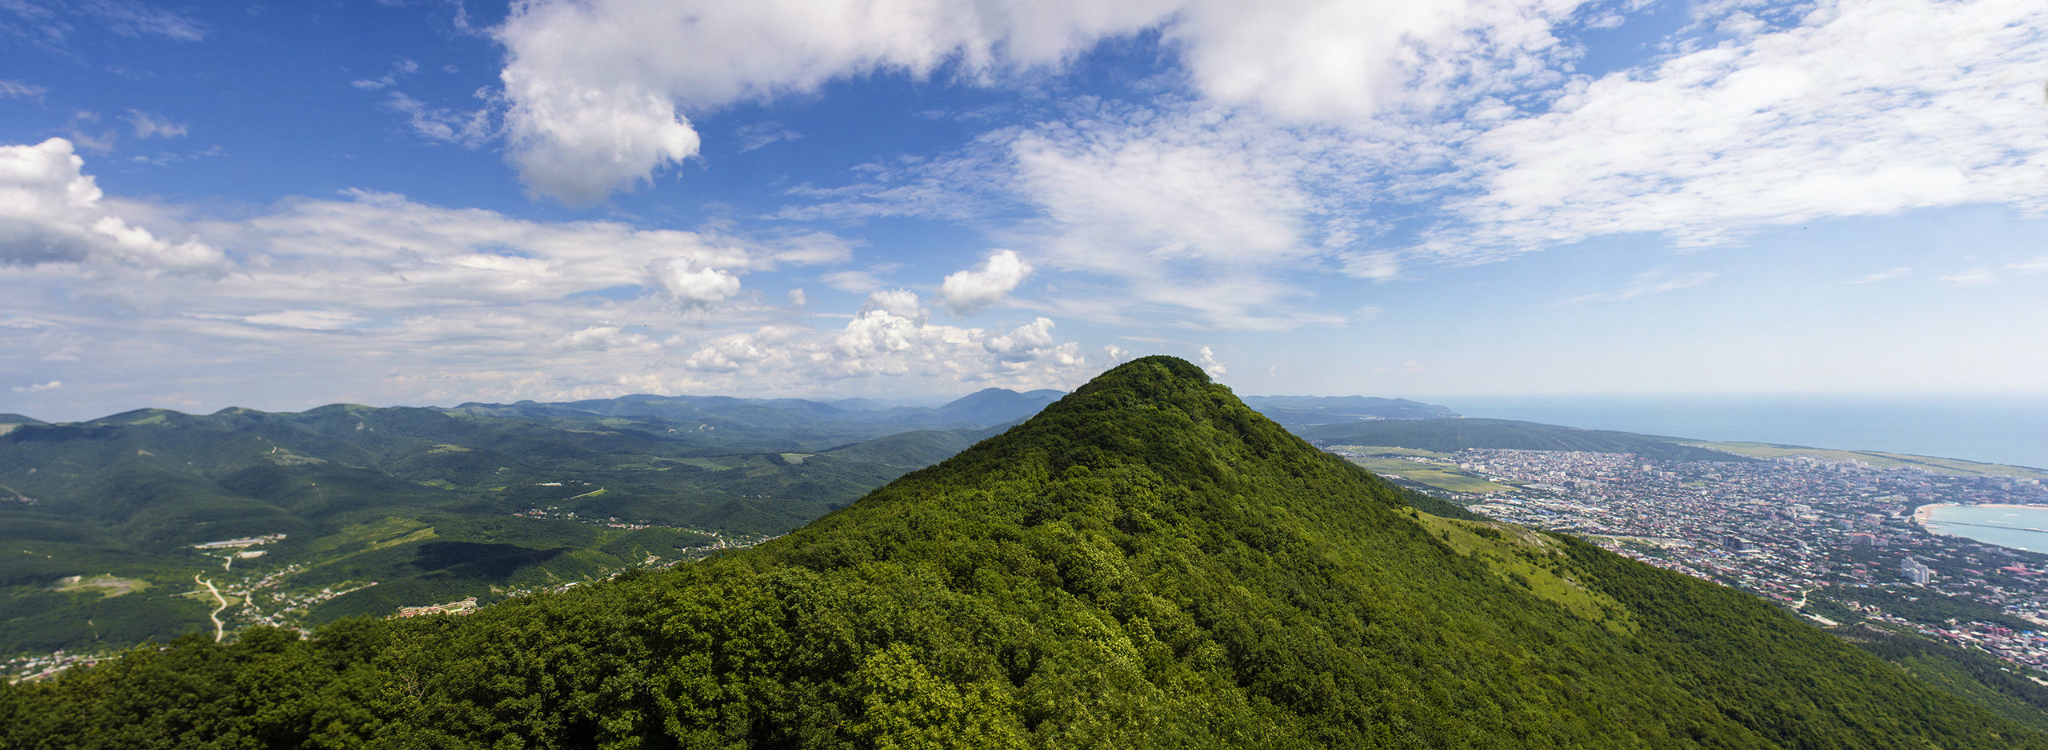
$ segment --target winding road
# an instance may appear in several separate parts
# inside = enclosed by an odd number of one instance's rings
[[[195,574],[195,580],[205,585],[220,605],[208,615],[216,629],[215,642],[221,642],[224,638],[224,623],[218,618],[218,614],[228,608],[229,604],[212,583]]]

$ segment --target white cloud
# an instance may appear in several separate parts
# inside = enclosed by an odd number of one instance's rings
[[[88,19],[118,35],[127,37],[160,36],[179,41],[193,42],[203,40],[208,31],[195,21],[175,12],[152,7],[134,0],[8,0],[0,3],[0,12],[11,13],[26,29],[7,29],[32,38],[37,45],[60,50],[66,49],[67,37],[76,29],[65,17]],[[0,21],[0,28],[13,26]]]
[[[873,311],[885,311],[898,318],[920,325],[929,317],[929,313],[923,308],[918,297],[914,292],[899,289],[873,292],[869,295],[862,308],[863,314]]]
[[[487,107],[465,113],[445,108],[431,108],[404,93],[393,91],[386,105],[390,109],[408,116],[410,125],[416,133],[429,139],[457,144],[472,149],[479,147],[495,135],[491,112]]]
[[[2048,272],[2048,254],[2033,259],[2009,264],[2005,267],[2025,273],[2031,273]]]
[[[1612,291],[1589,294],[1564,300],[1558,304],[1573,304],[1577,303],[1623,301],[1645,296],[1700,286],[1719,276],[1713,272],[1696,272],[1674,275],[1664,271],[1651,271],[1633,275],[1628,286]]]
[[[131,0],[85,0],[74,5],[75,9],[95,17],[118,35],[134,37],[149,35],[161,36],[180,41],[194,42],[205,39],[206,30],[195,21],[175,12],[153,7]]]
[[[740,293],[741,281],[732,273],[716,268],[698,266],[695,260],[684,258],[664,258],[649,264],[654,285],[671,299],[687,307],[704,307],[722,302]]]
[[[277,312],[259,314],[242,317],[246,322],[257,325],[320,331],[329,331],[338,330],[360,321],[359,317],[353,312],[342,310],[289,310]]]
[[[871,292],[879,289],[884,285],[874,272],[847,270],[832,272],[821,276],[820,281],[837,290],[858,294]]]
[[[823,316],[745,295],[741,276],[784,266],[844,261],[855,243],[822,232],[751,238],[720,233],[643,229],[611,221],[547,222],[518,219],[492,211],[429,206],[395,194],[352,190],[341,201],[291,198],[245,218],[192,220],[193,209],[105,197],[64,141],[0,150],[0,228],[7,230],[7,266],[0,269],[0,348],[58,362],[88,358],[112,372],[121,368],[101,353],[148,366],[149,390],[118,384],[89,395],[120,407],[174,390],[215,405],[261,401],[277,383],[332,399],[391,402],[595,398],[634,392],[716,392],[787,395],[873,387],[873,378],[888,378],[904,387],[950,393],[969,386],[1070,387],[1089,374],[1073,343],[1055,340],[1050,318],[997,332],[931,324],[923,299],[909,290],[877,291],[840,326],[791,325]],[[150,273],[114,273],[153,252],[157,270],[186,262],[142,226],[191,231],[211,247],[232,248],[237,261],[200,283]],[[794,288],[791,301],[811,304]]]
[[[139,138],[161,137],[168,138],[186,136],[188,129],[188,125],[172,122],[159,115],[137,110],[130,110],[127,119],[131,125],[135,134]]]
[[[1846,282],[1852,284],[1861,284],[1874,283],[1903,277],[1911,275],[1912,269],[1908,267],[1897,267],[1874,273]]]
[[[785,127],[780,122],[768,121],[745,126],[735,130],[735,135],[740,143],[740,149],[742,153],[758,149],[779,141],[791,141],[801,139],[801,135]]]
[[[47,88],[30,84],[17,80],[0,80],[0,98],[40,98],[47,92]]]
[[[967,316],[1002,300],[1010,292],[1017,288],[1032,270],[1013,250],[998,250],[987,258],[980,267],[959,272],[946,276],[939,291],[939,301],[958,315]]]
[[[0,146],[0,264],[86,263],[137,268],[148,272],[219,273],[228,266],[224,253],[194,237],[180,243],[169,242],[115,214],[113,206],[102,202],[103,195],[92,176],[82,173],[83,159],[74,153],[70,141],[54,137],[36,145]]]
[[[565,349],[605,352],[620,351],[657,351],[662,346],[642,334],[624,332],[621,327],[614,325],[597,325],[571,332],[561,340],[561,347]]]
[[[913,0],[880,4],[858,0],[773,0],[745,3],[657,0],[538,0],[518,5],[496,35],[509,52],[503,72],[514,161],[531,190],[575,204],[594,203],[613,190],[628,189],[698,153],[699,137],[684,112],[714,110],[734,102],[812,92],[831,80],[878,72],[925,78],[949,66],[962,80],[993,82],[1023,71],[1058,66],[1105,39],[1160,28],[1171,46],[1183,51],[1195,87],[1217,103],[1253,106],[1286,119],[1353,123],[1407,92],[1426,91],[1407,104],[1428,107],[1444,88],[1487,90],[1548,70],[1529,62],[1559,47],[1548,26],[1574,12],[1575,0],[1528,3],[1484,0],[1444,3],[1340,0],[1246,3],[1229,0],[1142,0],[1114,3],[1048,3],[1027,1]],[[751,134],[740,134],[743,148],[758,147]]]
[[[26,393],[34,393],[60,389],[63,387],[62,381],[53,380],[48,382],[39,384],[32,384],[28,386],[19,386],[11,388],[12,392],[19,394]]]
[[[626,81],[601,88],[574,81],[557,81],[518,67],[507,67],[502,78],[512,105],[506,116],[512,159],[532,194],[555,198],[571,206],[593,205],[614,191],[629,190],[652,179],[655,170],[697,154],[701,140],[667,98]]]
[[[1983,268],[1976,268],[1952,274],[1940,276],[1939,279],[1958,287],[1979,286],[1991,284],[2001,281],[1998,274],[1989,269]]]
[[[1216,357],[1211,347],[1203,346],[1199,351],[1200,356],[1198,364],[1212,376],[1220,376],[1227,373],[1227,369]]]
[[[1546,114],[1504,123],[1477,138],[1463,158],[1479,191],[1449,204],[1466,223],[1446,227],[1427,248],[1436,254],[1469,257],[1629,232],[1666,232],[1684,246],[1723,242],[1757,227],[1787,225],[1821,218],[1888,214],[1918,208],[1992,202],[2037,212],[2048,208],[2048,131],[2042,128],[2039,61],[2048,57],[2048,4],[2010,1],[1820,0],[1787,29],[1749,32],[1718,45],[1672,56],[1649,68],[1620,71],[1570,87]]]
[[[806,294],[802,288],[793,288],[788,291],[787,296],[789,302],[792,306],[801,307],[807,306],[808,302]]]

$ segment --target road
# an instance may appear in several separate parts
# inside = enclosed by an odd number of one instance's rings
[[[229,604],[212,583],[195,574],[195,580],[205,585],[220,605],[208,615],[216,628],[216,642],[224,641],[224,622],[218,618],[218,614],[228,608]]]

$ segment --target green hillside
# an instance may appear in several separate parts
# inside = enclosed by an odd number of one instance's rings
[[[0,747],[949,747],[2048,748],[2048,738],[1917,682],[1900,670],[1745,594],[1636,563],[1569,538],[1506,525],[1418,514],[1391,486],[1281,430],[1186,362],[1154,356],[1118,367],[1021,425],[936,466],[913,472],[797,532],[750,550],[551,595],[517,598],[467,617],[337,621],[306,641],[287,631],[254,629],[230,646],[195,638],[45,682],[0,688]]]
[[[789,531],[912,469],[936,463],[989,433],[984,428],[913,432],[809,455],[796,453],[811,444],[755,429],[750,439],[710,439],[678,423],[563,410],[521,418],[456,411],[335,405],[297,414],[231,409],[207,416],[145,409],[80,424],[16,424],[0,435],[0,655],[112,649],[210,627],[207,580],[226,588],[239,602],[223,614],[232,628],[258,623],[312,624],[351,614],[387,615],[399,608],[548,588],[641,566],[697,557],[719,545]],[[269,535],[284,537],[251,547],[201,550],[193,545]],[[72,576],[141,582],[141,587],[65,587]]]
[[[1333,444],[1400,447],[1447,453],[1471,448],[1629,453],[1652,459],[1702,461],[1749,461],[1755,459],[1678,443],[1678,439],[1602,430],[1589,430],[1509,420],[1460,418],[1454,419],[1374,420],[1301,427],[1295,431],[1303,437]]]

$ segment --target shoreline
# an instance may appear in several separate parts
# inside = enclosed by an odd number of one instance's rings
[[[1936,533],[1926,527],[1933,508],[1948,507],[1963,507],[1958,503],[1933,503],[1916,507],[1913,514],[1914,523],[1930,533]]]
[[[1951,503],[1932,503],[1915,507],[1913,515],[1915,522],[1924,526],[1934,508],[1951,507],[2015,508],[2048,510],[2048,504],[1983,503],[1979,504]]]

